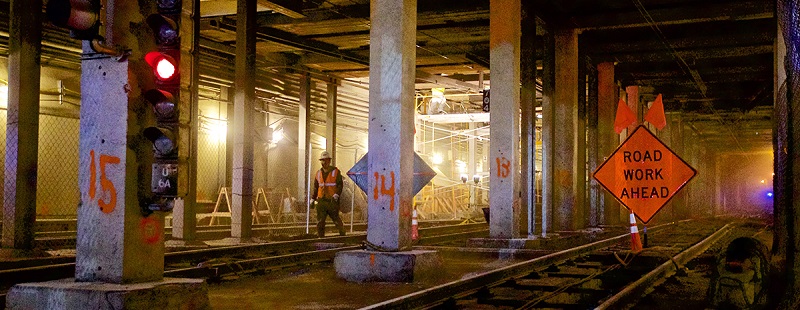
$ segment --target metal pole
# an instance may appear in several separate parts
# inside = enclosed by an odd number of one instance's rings
[[[354,216],[354,204],[356,192],[355,189],[355,182],[352,182],[352,190],[351,188],[352,193],[351,198],[350,223],[350,232],[352,233],[354,230],[353,226]],[[358,159],[357,152],[358,148],[354,148],[354,165],[357,161],[357,157]]]
[[[307,197],[306,202],[307,206],[306,219],[306,234],[309,234],[310,212],[310,194],[311,190],[310,188],[307,192],[306,190]],[[311,160],[311,156],[307,153],[311,152],[312,146],[310,142],[309,142],[306,156],[308,159],[308,167],[307,171],[311,172],[311,164],[312,166]],[[311,174],[310,172],[307,176],[307,184],[310,184],[311,178]]]

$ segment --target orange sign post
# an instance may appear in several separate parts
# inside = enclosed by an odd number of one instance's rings
[[[639,126],[628,138],[594,173],[594,178],[627,208],[637,216],[646,225],[658,211],[698,173],[698,172],[671,150],[644,126]]]

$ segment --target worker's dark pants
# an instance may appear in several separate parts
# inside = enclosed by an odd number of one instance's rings
[[[316,206],[318,223],[317,222],[318,236],[323,238],[325,235],[325,223],[327,216],[330,216],[336,226],[338,230],[340,235],[344,236],[345,234],[344,226],[339,214],[339,209],[338,202],[331,199],[319,199]]]

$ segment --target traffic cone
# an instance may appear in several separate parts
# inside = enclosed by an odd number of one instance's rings
[[[416,206],[412,213],[412,222],[411,226],[412,234],[412,240],[415,241],[419,239],[417,214],[416,208]]]
[[[643,248],[638,230],[638,227],[636,223],[636,219],[634,213],[630,213],[630,228],[632,241],[631,244],[631,251],[636,253],[641,252]]]

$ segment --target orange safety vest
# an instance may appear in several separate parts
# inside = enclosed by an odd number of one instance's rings
[[[317,174],[316,179],[319,185],[318,189],[317,198],[332,198],[336,191],[337,187],[336,180],[338,168],[334,168],[325,180],[323,180],[322,169],[319,170]]]

